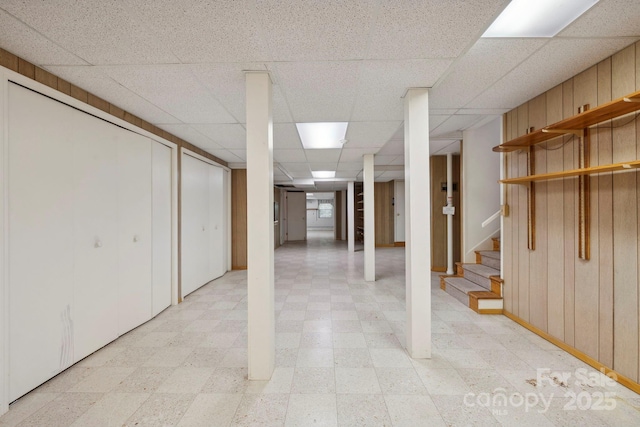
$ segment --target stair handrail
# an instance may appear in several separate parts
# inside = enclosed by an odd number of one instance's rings
[[[484,221],[482,223],[482,228],[484,228],[488,225],[495,220],[500,217],[501,211],[502,210],[499,210],[493,214]]]

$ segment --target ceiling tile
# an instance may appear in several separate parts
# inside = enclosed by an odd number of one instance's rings
[[[223,148],[211,139],[196,130],[189,125],[185,124],[159,124],[158,127],[194,145],[207,151],[212,150],[218,150]]]
[[[402,125],[402,121],[394,121],[390,122],[350,122],[346,133],[347,145],[351,148],[363,148],[372,147],[379,148],[385,145],[398,129]]]
[[[2,40],[2,48],[28,61],[38,65],[86,65],[86,62],[72,53],[61,47],[15,18],[0,9],[0,40]]]
[[[337,171],[346,172],[358,172],[362,170],[363,168],[363,163],[361,162],[342,162],[342,161],[338,164]]]
[[[609,38],[607,39],[552,39],[545,46],[530,57],[491,87],[468,104],[465,108],[476,108],[509,109],[514,108],[526,101],[552,88],[632,43],[636,39],[622,38]],[[544,64],[543,73],[540,64]]]
[[[300,62],[280,63],[271,65],[276,72],[276,78],[289,106],[295,122],[324,122],[349,121],[356,94],[358,79],[359,63],[354,61],[339,61],[335,62]]]
[[[246,162],[246,150],[238,150],[230,149],[229,151],[237,157]]]
[[[155,0],[151,1],[136,2],[130,11],[138,22],[153,22],[153,29],[161,43],[169,47],[183,63],[224,62],[261,61],[269,57],[267,39],[261,29],[260,19],[252,1],[218,0],[214,2],[197,0]]]
[[[3,0],[1,7],[57,44],[63,46],[70,52],[94,65],[115,64],[125,64],[178,63],[179,61],[164,43],[158,43],[157,37],[152,28],[146,25],[151,21],[144,22],[134,19],[125,2],[113,0],[94,1],[88,4],[74,0],[60,0],[53,2],[44,2],[9,0]]]
[[[404,165],[404,155],[399,155],[393,160],[388,164],[390,165]]]
[[[310,171],[309,164],[305,162],[281,162],[280,164],[284,169],[293,174],[294,173],[299,173],[303,172],[311,174],[310,173]]]
[[[100,67],[90,66],[46,66],[45,68],[52,73],[82,88],[124,110],[154,124],[159,124],[180,123],[179,120],[133,92],[126,88],[107,76],[102,72]]]
[[[386,145],[379,150],[377,154],[382,155],[404,155],[404,139],[391,139]]]
[[[307,160],[310,162],[332,162],[337,163],[340,157],[341,149],[307,149],[305,151]]]
[[[399,156],[393,155],[377,155],[375,156],[374,157],[374,164],[377,165],[388,165]]]
[[[419,0],[409,1],[383,0],[381,4],[376,27],[372,36],[368,57],[378,59],[441,58],[454,58],[461,54],[490,24],[496,14],[506,5],[504,0],[477,0],[472,2],[463,0]]]
[[[455,115],[451,116],[439,126],[430,131],[431,136],[436,136],[448,134],[452,132],[460,131],[468,128],[472,126],[476,123],[484,118],[484,116],[476,115]]]
[[[224,148],[231,149],[246,149],[246,130],[239,124],[193,124],[192,127]]]
[[[360,171],[361,170],[356,170],[358,171],[337,171],[336,174],[336,178],[349,179],[355,179]]]
[[[229,164],[234,163],[240,163],[244,162],[244,161],[228,150],[222,149],[213,149],[209,150],[204,150],[215,156],[229,163]]]
[[[109,76],[124,86],[186,123],[236,123],[236,120],[194,76],[188,66],[178,65],[154,65],[152,66],[113,66],[100,68]]]
[[[337,161],[335,162],[309,162],[309,166],[312,171],[335,171],[337,168]]]
[[[274,123],[273,128],[273,139],[274,149],[302,149],[302,145],[300,139],[297,129],[294,123]]]
[[[544,45],[550,39],[517,39],[513,38],[497,39],[485,39],[481,38],[474,45],[459,61],[454,64],[451,71],[446,78],[430,91],[429,98],[430,108],[437,109],[456,107],[465,105],[486,89],[505,75],[529,56]]]
[[[278,61],[307,60],[323,60],[360,59],[365,57],[370,32],[375,15],[375,0],[356,0],[347,2],[339,0],[310,1],[294,4],[277,0],[257,1],[259,14],[265,29],[269,36],[268,40],[274,59]]]
[[[452,60],[410,60],[406,61],[362,61],[358,86],[358,94],[352,117],[352,121],[399,121],[404,120],[404,103],[402,98],[409,87],[431,87],[452,62]]]
[[[307,161],[304,150],[300,149],[288,149],[284,150],[280,149],[275,149],[273,152],[274,161],[281,162],[303,162]]]
[[[431,131],[436,128],[444,122],[449,118],[452,116],[450,115],[430,115],[429,118],[429,126]]]
[[[356,149],[348,148],[343,148],[340,158],[340,163],[346,162],[347,163],[354,163],[358,162],[361,166],[363,162],[363,155],[368,154],[374,154],[378,149],[354,148]]]
[[[636,36],[640,36],[640,2],[636,1],[620,0],[601,0],[588,11],[559,34],[560,37],[615,37]]]

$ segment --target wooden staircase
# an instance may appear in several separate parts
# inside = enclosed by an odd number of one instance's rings
[[[503,282],[500,276],[500,238],[493,238],[493,251],[476,251],[476,264],[470,264],[456,263],[456,275],[452,276],[444,275],[440,276],[440,285],[442,289],[475,311],[481,314],[502,314],[503,305],[502,292]]]

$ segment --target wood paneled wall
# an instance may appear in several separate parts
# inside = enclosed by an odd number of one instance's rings
[[[336,191],[334,198],[334,220],[335,218],[334,227],[334,236],[335,240],[342,240],[342,220],[344,213],[343,198],[342,200],[343,195],[343,191]]]
[[[281,246],[280,243],[280,229],[281,225],[279,219],[274,217],[274,250]],[[279,210],[282,209],[281,197],[281,193],[280,188],[274,187],[274,204],[277,203],[279,207]]]
[[[638,230],[640,214],[640,176],[635,169],[629,172],[594,175],[590,179],[590,215],[591,259],[587,261],[578,258],[578,196],[577,177],[536,183],[535,192],[536,249],[532,251],[527,249],[527,187],[509,184],[506,191],[510,215],[504,218],[503,237],[505,311],[521,319],[637,383],[640,378],[639,280],[640,254]],[[579,106],[589,103],[591,108],[640,89],[640,44],[632,45],[506,114],[504,118],[505,140],[523,135],[529,127],[540,128],[576,114]],[[590,160],[591,166],[639,159],[638,114],[631,114],[599,125],[591,130]],[[577,168],[577,143],[574,137],[562,137],[537,146],[534,151],[537,174]],[[505,155],[508,177],[527,175],[527,159],[524,150]]]
[[[394,181],[388,182],[378,182],[374,183],[375,225],[375,246],[394,246],[394,213],[393,209],[394,189]]]
[[[447,165],[446,156],[432,156],[430,160],[431,182],[431,234],[432,248],[431,253],[432,271],[446,271],[447,263],[447,216],[442,214],[442,209],[447,203],[447,192],[442,190],[442,183],[447,183]],[[461,262],[461,215],[462,211],[460,203],[460,192],[461,188],[460,181],[460,155],[455,155],[452,160],[453,166],[453,181],[456,186],[453,192],[453,203],[456,208],[456,214],[453,218],[453,254],[454,262]]]
[[[231,198],[232,218],[232,269],[239,270],[247,268],[247,182],[246,169],[233,169],[231,172],[231,190],[232,194]]]

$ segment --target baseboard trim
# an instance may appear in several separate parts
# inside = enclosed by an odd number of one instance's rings
[[[232,266],[232,270],[247,270],[247,266]]]
[[[501,309],[479,309],[478,313],[481,314],[494,315],[503,314],[503,310]]]
[[[640,393],[640,384],[621,374],[573,347],[563,342],[540,329],[532,325],[513,314],[503,310],[503,314],[510,319],[543,338],[587,364],[605,374],[613,374],[616,381],[624,386],[637,393]]]
[[[433,267],[432,266],[431,271],[436,272],[446,272],[447,268],[445,267]]]
[[[397,247],[405,247],[405,242],[394,242],[394,246]]]

